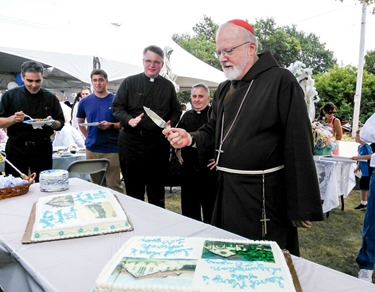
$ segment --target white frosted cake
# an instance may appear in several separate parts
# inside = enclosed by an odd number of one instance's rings
[[[67,170],[55,169],[51,169],[53,170],[47,170],[40,172],[39,178],[40,186],[40,190],[44,192],[54,192],[66,190],[69,188],[69,174]]]
[[[109,190],[99,189],[66,194],[61,194],[42,197],[37,201],[35,209],[35,221],[33,227],[31,238],[31,242],[44,241],[78,237],[96,235],[124,231],[128,231],[133,229],[125,212],[115,196]]]
[[[163,292],[177,291],[214,292],[223,291],[290,292],[296,292],[291,274],[282,251],[275,242],[263,241],[246,241],[215,239],[174,237],[133,237],[123,245],[101,272],[96,282],[94,292],[144,291]]]

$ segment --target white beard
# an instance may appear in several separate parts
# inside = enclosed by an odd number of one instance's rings
[[[238,66],[234,66],[233,64],[229,62],[222,64],[223,71],[225,75],[228,80],[238,80],[238,79],[241,75],[243,72],[244,68],[245,68],[248,61],[249,61],[249,57],[247,54],[246,57],[240,62]],[[230,70],[225,68],[224,65],[224,64],[228,64],[233,66],[234,67]]]

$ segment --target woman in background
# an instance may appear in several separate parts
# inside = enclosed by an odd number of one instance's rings
[[[338,141],[342,140],[342,136],[343,134],[342,129],[341,122],[339,118],[335,117],[336,110],[336,106],[331,102],[327,102],[320,110],[320,122],[321,122],[327,125],[331,128],[331,131],[334,136],[336,141]],[[336,148],[332,150],[332,154],[336,155],[337,157],[339,154],[339,145],[337,142],[337,148]]]
[[[79,131],[79,126],[78,124],[76,115],[77,115],[79,101],[83,98],[84,98],[91,94],[91,89],[88,87],[83,87],[79,93],[77,93],[77,95],[72,106],[72,112],[71,121],[71,125]]]

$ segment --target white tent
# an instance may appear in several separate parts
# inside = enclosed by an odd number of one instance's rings
[[[2,34],[0,42],[0,89],[6,89],[9,82],[14,81],[15,75],[19,72],[22,62],[26,60],[35,60],[44,64],[46,68],[44,87],[48,88],[54,91],[61,91],[65,93],[77,92],[81,86],[90,84],[90,73],[94,66],[94,59],[100,62],[100,67],[107,72],[110,83],[109,89],[116,91],[123,78],[143,71],[142,62],[142,52],[145,47],[152,44],[157,45],[163,48],[168,45],[174,49],[171,59],[173,71],[178,77],[177,82],[181,88],[189,88],[197,82],[204,82],[209,86],[214,88],[225,78],[223,73],[196,58],[184,50],[169,38],[162,37],[149,31],[146,36],[141,32],[132,30],[132,28],[122,29],[117,29],[112,26],[107,28],[103,38],[96,40],[93,31],[91,36],[87,33],[77,30],[65,30],[55,27],[48,29],[44,28],[24,27],[12,24],[0,23],[0,30]]]
[[[142,66],[142,53],[144,48],[150,45],[156,45],[164,49],[167,45],[173,49],[171,57],[172,72],[178,76],[177,83],[180,87],[190,89],[196,82],[205,82],[209,87],[216,88],[219,83],[225,80],[224,73],[205,63],[189,53],[182,48],[170,38],[161,36],[157,29],[153,32],[151,28],[146,32],[130,29],[125,25],[118,28],[112,28],[107,35],[110,39],[114,40],[111,49],[101,48],[97,48],[97,53],[99,56],[112,58],[127,64]],[[142,67],[138,72],[144,71]],[[123,75],[121,79],[127,76]]]

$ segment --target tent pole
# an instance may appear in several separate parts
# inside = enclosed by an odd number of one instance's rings
[[[364,56],[365,35],[366,21],[366,14],[367,4],[363,2],[362,7],[361,32],[360,41],[359,57],[357,74],[356,89],[355,95],[354,98],[354,108],[352,124],[352,138],[355,138],[357,129],[358,129],[361,99],[362,85],[363,76]]]

